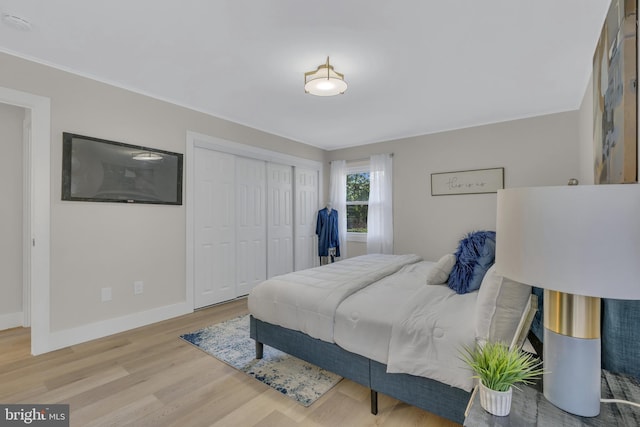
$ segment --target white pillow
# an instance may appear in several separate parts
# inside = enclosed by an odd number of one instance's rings
[[[480,344],[488,341],[495,342],[499,341],[509,345],[515,334],[523,312],[531,296],[531,286],[516,282],[495,273],[495,264],[486,273],[480,287],[476,304],[476,339]]]
[[[426,285],[435,285],[446,284],[449,276],[456,262],[456,258],[454,254],[446,254],[432,267],[427,276],[426,281]]]

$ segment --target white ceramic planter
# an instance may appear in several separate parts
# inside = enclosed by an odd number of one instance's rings
[[[492,414],[498,416],[505,416],[509,414],[511,406],[512,394],[512,388],[505,392],[501,392],[489,389],[483,385],[480,380],[479,385],[480,401],[483,409]]]

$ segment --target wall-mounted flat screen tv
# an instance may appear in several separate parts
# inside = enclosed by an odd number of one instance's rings
[[[74,134],[65,132],[63,136],[62,195],[62,200],[79,201],[137,203],[182,205],[183,154]]]

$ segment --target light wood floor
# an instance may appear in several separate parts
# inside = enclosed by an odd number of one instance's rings
[[[29,355],[29,329],[18,328],[0,332],[0,402],[41,404],[66,403],[71,405],[71,426],[85,427],[92,426],[276,426],[435,426],[452,427],[456,424],[383,395],[379,395],[379,415],[370,415],[368,389],[347,380],[342,381],[307,409],[278,392],[208,355],[180,339],[179,335],[247,313],[246,298],[199,311],[195,313],[35,357]]]

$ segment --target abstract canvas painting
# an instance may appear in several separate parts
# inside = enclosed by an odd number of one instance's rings
[[[596,49],[593,60],[594,111],[595,175],[595,184],[608,184],[637,182],[637,67],[636,63],[637,51],[637,30],[636,26],[637,6],[636,0],[613,0],[608,11]]]

